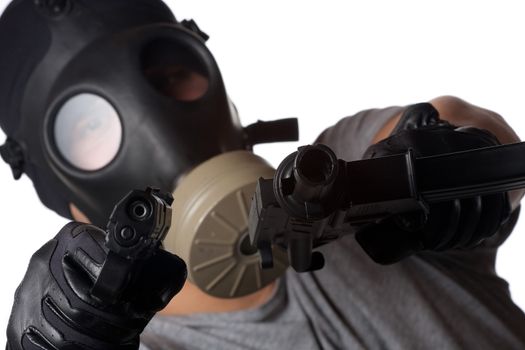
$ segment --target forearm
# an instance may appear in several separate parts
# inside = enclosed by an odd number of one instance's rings
[[[458,98],[449,96],[443,96],[431,100],[430,103],[439,111],[441,119],[446,120],[454,125],[461,126],[473,126],[478,128],[487,130],[494,134],[502,144],[521,142],[519,137],[500,115],[494,112],[471,104]]]

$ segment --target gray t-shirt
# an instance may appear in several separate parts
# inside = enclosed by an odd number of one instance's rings
[[[444,253],[421,253],[389,266],[377,265],[365,254],[353,238],[349,236],[320,248],[326,259],[325,267],[319,271],[299,274],[290,269],[280,280],[272,297],[263,305],[255,309],[225,313],[196,314],[189,316],[156,316],[143,333],[141,349],[156,350],[187,349],[301,349],[525,349],[525,315],[511,300],[507,283],[496,275],[494,265],[497,248],[511,232],[513,224],[472,250],[457,250]],[[347,160],[359,159],[381,126],[391,117],[402,110],[398,106],[380,110],[367,110],[345,119],[323,132],[318,140],[332,147],[340,158]]]

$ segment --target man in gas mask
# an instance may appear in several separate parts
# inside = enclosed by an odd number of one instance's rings
[[[11,3],[0,19],[1,78],[0,85],[0,125],[8,137],[1,154],[18,178],[25,172],[32,180],[43,203],[63,216],[104,227],[115,203],[131,189],[153,186],[174,193],[174,222],[163,249],[147,261],[118,301],[110,303],[90,294],[108,250],[104,249],[104,232],[94,226],[71,223],[34,255],[15,299],[7,333],[9,349],[137,349],[140,335],[144,348],[157,349],[182,348],[354,348],[484,347],[520,348],[524,343],[525,316],[513,303],[492,270],[494,253],[514,225],[519,196],[495,195],[449,203],[432,209],[432,220],[420,230],[409,230],[391,221],[375,223],[357,237],[364,250],[377,261],[399,263],[385,267],[375,264],[351,238],[324,247],[327,265],[321,271],[297,274],[285,271],[285,258],[271,270],[260,270],[257,255],[246,242],[247,207],[257,176],[271,177],[271,167],[248,151],[254,143],[294,138],[288,122],[242,128],[225,91],[217,65],[204,44],[206,37],[193,22],[178,22],[161,1],[146,0],[36,1],[22,0]],[[453,98],[438,98],[430,104],[365,111],[326,130],[317,140],[334,148],[339,157],[349,160],[391,154],[410,148],[424,155],[485,146],[518,141],[516,135],[497,115]],[[457,129],[451,125],[470,125],[491,131],[495,136],[472,128]],[[184,263],[172,253],[182,256],[188,266],[189,282],[182,287],[187,272]],[[150,320],[162,308],[162,315]]]

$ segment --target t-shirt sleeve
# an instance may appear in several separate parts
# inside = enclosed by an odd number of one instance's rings
[[[323,131],[318,137],[315,142],[327,145],[332,148],[338,157],[347,161],[351,161],[361,159],[365,151],[372,143],[374,137],[389,119],[402,112],[404,108],[395,106],[381,109],[370,109],[362,111],[352,116],[341,119],[339,122]]]

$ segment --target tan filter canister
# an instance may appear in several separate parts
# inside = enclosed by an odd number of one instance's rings
[[[164,243],[165,249],[180,256],[188,266],[188,279],[203,291],[213,296],[227,298],[238,297],[255,292],[282,275],[288,266],[286,251],[279,247],[273,247],[274,267],[270,269],[262,269],[260,265],[260,255],[250,244],[248,233],[248,216],[256,181],[261,177],[272,178],[275,170],[262,158],[248,151],[235,151],[219,155],[201,164],[185,176],[179,183],[174,193],[172,224]]]

